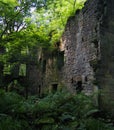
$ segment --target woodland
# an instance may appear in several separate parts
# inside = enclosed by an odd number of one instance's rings
[[[32,64],[37,62],[37,58],[36,51],[41,48],[44,52],[47,51],[51,53],[57,49],[56,45],[60,40],[65,28],[68,18],[75,15],[76,11],[81,10],[84,6],[85,0],[0,0],[0,130],[114,130],[113,123],[113,119],[109,113],[105,111],[100,111],[99,107],[93,102],[95,94],[88,96],[82,93],[74,95],[70,93],[66,90],[64,88],[55,92],[47,93],[41,96],[37,95],[26,95],[26,88],[19,83],[15,80],[10,82],[7,81],[7,78],[4,79],[5,76],[9,76],[15,75],[16,71],[16,67],[21,66],[19,70],[19,75],[25,77],[27,72],[27,65]],[[12,84],[14,84],[12,89]]]

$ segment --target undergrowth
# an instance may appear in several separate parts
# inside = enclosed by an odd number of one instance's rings
[[[113,124],[108,121],[110,119],[103,119],[103,118],[99,116],[94,116],[99,113],[99,111],[95,105],[93,104],[92,97],[84,95],[84,94],[73,95],[68,93],[62,92],[57,92],[54,94],[50,94],[42,99],[41,99],[36,96],[30,97],[27,100],[15,93],[7,92],[7,93],[1,90],[0,91],[0,130],[114,130]]]

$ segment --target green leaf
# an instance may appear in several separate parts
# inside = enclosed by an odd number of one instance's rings
[[[37,119],[35,120],[35,124],[53,124],[54,123],[54,119],[50,117],[46,117],[39,120],[40,119]]]
[[[60,116],[61,121],[65,121],[72,120],[75,118],[71,115],[67,114],[62,114],[61,118]]]
[[[92,109],[94,110],[89,110],[85,115],[84,117],[86,117],[90,116],[95,113],[99,112],[99,110],[97,109]]]

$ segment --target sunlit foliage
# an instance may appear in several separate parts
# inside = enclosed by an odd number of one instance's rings
[[[56,47],[55,44],[60,40],[68,19],[70,16],[74,16],[77,9],[82,9],[84,5],[85,0],[0,0],[0,63],[2,70],[3,74],[9,74],[11,73],[7,70],[12,71],[10,70],[16,67],[14,66],[18,66],[17,68],[22,64],[38,64],[37,57],[37,53],[39,48],[46,49],[44,50],[50,51],[54,51]]]
[[[58,41],[60,38],[63,32],[66,25],[66,23],[68,19],[70,16],[74,16],[77,9],[82,9],[86,0],[47,0],[46,3],[46,4],[45,8],[41,8],[40,10],[38,9],[36,13],[33,14],[33,21],[35,21],[36,22],[38,26],[42,26],[46,28],[45,29],[44,31],[48,31],[49,34],[50,32],[51,37],[51,41],[50,41],[52,44]]]

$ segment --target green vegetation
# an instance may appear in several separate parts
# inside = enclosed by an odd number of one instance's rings
[[[37,96],[28,96],[28,89],[29,81],[28,83],[29,71],[29,67],[32,65],[41,69],[41,73],[45,72],[46,61],[43,59],[44,53],[49,54],[52,52],[57,52],[57,43],[59,42],[62,35],[68,19],[70,16],[74,16],[77,10],[82,9],[86,0],[0,0],[0,88],[2,88],[0,91],[0,130],[113,130],[111,120],[107,116],[103,117],[99,116],[95,116],[99,111],[93,103],[92,97],[81,94],[75,95],[75,96],[71,94],[63,92],[57,92],[54,94],[50,94],[43,98],[42,99]],[[61,68],[62,61],[59,57],[59,60],[55,63],[58,68]],[[24,79],[24,87],[21,83],[20,77]],[[40,90],[41,86],[38,86]],[[4,92],[8,90],[10,92]],[[107,115],[107,113],[104,114]]]
[[[37,10],[37,14],[35,15],[38,15],[38,24],[40,24],[43,28],[44,26],[44,32],[46,29],[51,36],[51,40],[50,40],[52,47],[54,43],[58,42],[58,39],[59,41],[63,32],[68,19],[70,16],[74,16],[76,12],[76,10],[82,9],[86,0],[52,0],[54,1],[48,0],[47,3],[47,5],[45,9],[43,8],[44,9]],[[37,18],[36,21],[37,23]],[[39,20],[40,18],[40,22]]]
[[[33,130],[83,130],[113,130],[112,124],[109,119],[105,117],[104,120],[101,116],[97,116],[98,111],[97,107],[94,106],[92,99],[92,97],[86,96],[82,94],[76,95],[75,96],[65,92],[58,92],[54,94],[51,94],[41,99],[36,96],[29,97],[29,99],[27,100],[15,93],[7,93],[1,90],[0,91],[0,130],[26,130],[24,129]]]
[[[47,52],[49,53],[53,51],[57,50],[56,44],[60,39],[64,30],[66,24],[69,17],[74,15],[77,9],[81,9],[84,5],[85,0],[32,0],[0,0],[0,72],[1,70],[0,79],[0,87],[1,87],[5,86],[3,80],[5,75],[11,75],[12,78],[17,78],[19,75],[27,77],[28,69],[31,64],[38,66],[38,65],[43,63],[43,61],[39,61],[38,57],[41,57],[38,55],[42,55],[42,53]],[[22,64],[24,66],[22,70],[21,68]]]

